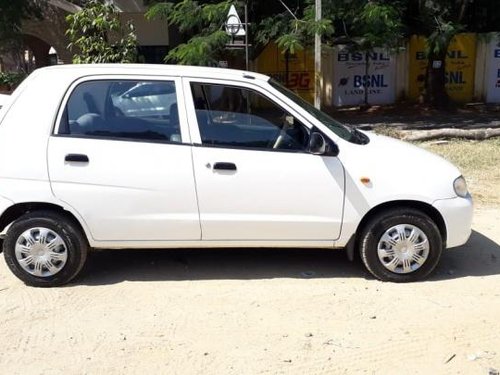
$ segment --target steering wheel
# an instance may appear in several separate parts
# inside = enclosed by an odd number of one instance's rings
[[[286,114],[284,117],[283,125],[279,134],[275,142],[274,141],[273,149],[277,149],[280,147],[283,142],[283,141],[287,136],[287,132],[290,127],[290,125],[286,118]]]
[[[281,130],[280,133],[273,146],[273,149],[279,149],[283,141],[286,136],[286,131]]]

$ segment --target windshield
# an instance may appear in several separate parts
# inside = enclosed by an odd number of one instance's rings
[[[319,110],[302,98],[287,88],[282,85],[277,81],[271,78],[269,82],[273,87],[293,101],[302,108],[335,133],[339,137],[350,142],[363,144],[367,143],[365,139],[361,140],[361,138],[366,136],[354,129],[342,124],[325,113]]]

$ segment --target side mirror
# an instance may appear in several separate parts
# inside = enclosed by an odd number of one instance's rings
[[[337,156],[339,152],[338,146],[335,143],[326,141],[323,135],[319,132],[313,131],[311,134],[309,142],[309,152],[314,155]]]

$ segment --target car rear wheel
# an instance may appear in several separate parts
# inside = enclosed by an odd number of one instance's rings
[[[72,280],[82,269],[86,261],[88,250],[88,245],[79,227],[67,216],[56,212],[46,211],[38,211],[24,215],[14,222],[7,232],[4,242],[5,261],[13,273],[26,284],[37,287],[50,287],[63,285]]]
[[[413,209],[393,209],[373,217],[363,229],[360,239],[360,249],[361,257],[367,269],[377,278],[384,281],[405,282],[420,280],[428,276],[435,268],[439,261],[442,252],[443,242],[439,229],[433,220],[423,212]]]

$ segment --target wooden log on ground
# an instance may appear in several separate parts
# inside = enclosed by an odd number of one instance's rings
[[[444,138],[459,138],[475,140],[483,140],[500,136],[500,128],[472,129],[455,129],[450,128],[446,129],[425,130],[413,131],[400,131],[403,140],[408,141],[421,141]]]

